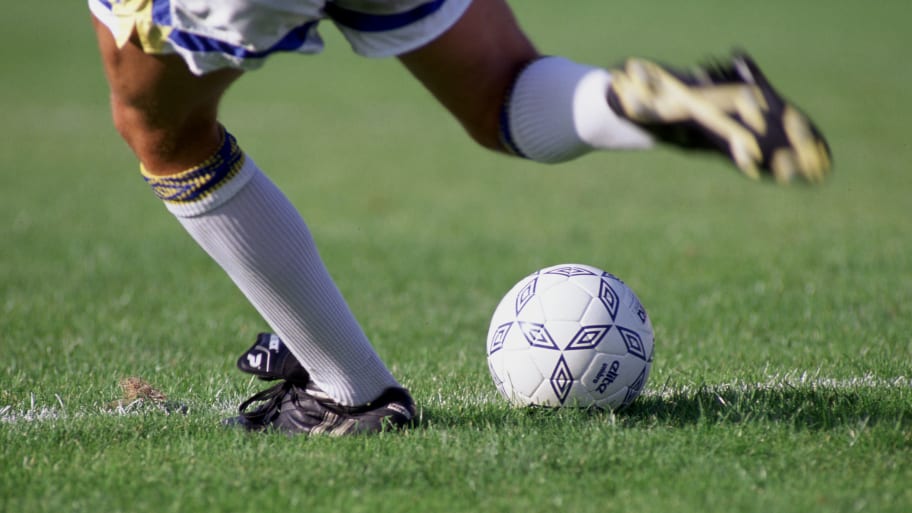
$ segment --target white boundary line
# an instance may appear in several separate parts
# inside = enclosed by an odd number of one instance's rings
[[[736,392],[794,390],[839,390],[844,391],[874,389],[912,391],[912,378],[903,376],[895,377],[881,377],[870,374],[842,379],[822,377],[815,373],[802,372],[769,376],[765,381],[757,383],[740,380],[725,383],[711,384],[660,385],[654,383],[643,392],[644,397],[670,398],[695,392],[704,391],[715,393]],[[0,406],[0,424],[11,424],[45,422],[101,416],[132,416],[150,413],[148,408],[141,408],[142,401],[138,400],[126,405],[110,408],[99,406],[95,408],[84,408],[72,411],[68,410],[59,394],[54,394],[57,405],[37,405],[33,394],[29,406],[24,409],[17,409],[10,405]],[[215,402],[202,408],[189,406],[189,411],[199,410],[230,415],[244,398],[228,398],[217,394]],[[490,397],[497,395],[493,393],[481,398],[481,403],[491,402]],[[162,406],[156,409],[164,414],[169,414]]]
[[[138,399],[127,404],[110,407],[100,406],[71,410],[67,409],[59,395],[55,394],[59,406],[40,406],[35,403],[34,395],[32,395],[31,404],[27,409],[14,409],[12,405],[0,406],[0,424],[11,424],[41,422],[48,422],[104,416],[132,416],[143,415],[154,412],[166,415],[181,413],[169,411],[164,405],[156,404],[144,406],[144,400]],[[227,416],[236,411],[237,406],[242,400],[239,396],[236,400],[221,398],[204,408],[197,408],[175,401],[173,403],[183,405],[189,412],[202,409],[212,412],[223,413]]]

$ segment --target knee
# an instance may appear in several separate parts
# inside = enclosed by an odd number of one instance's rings
[[[148,170],[166,174],[183,170],[194,166],[209,156],[218,145],[221,139],[221,128],[218,123],[214,109],[166,114],[160,111],[160,107],[137,98],[116,97],[112,97],[112,115],[114,127],[140,161]]]
[[[218,147],[221,139],[221,128],[217,120],[218,103],[225,90],[240,74],[240,70],[222,70],[202,76],[194,76],[177,56],[149,56],[133,45],[127,45],[121,49],[111,49],[103,53],[111,94],[112,117],[115,128],[147,169],[158,173],[167,174],[191,167],[204,160]]]
[[[143,140],[150,138],[155,131],[154,126],[149,112],[145,109],[128,99],[115,96],[111,98],[111,113],[114,127],[121,137],[141,159],[143,151]]]

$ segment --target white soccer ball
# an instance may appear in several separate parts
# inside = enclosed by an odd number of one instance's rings
[[[594,267],[580,264],[563,264],[542,269],[522,279],[504,296],[493,314],[487,338],[487,359],[491,375],[499,393],[514,405],[594,407],[615,411],[632,403],[646,384],[653,359],[654,333],[647,312],[633,291],[614,275]]]

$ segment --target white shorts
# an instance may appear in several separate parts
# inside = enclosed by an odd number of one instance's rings
[[[123,46],[135,32],[145,52],[154,54],[175,53],[181,55],[195,75],[223,68],[256,69],[273,52],[319,53],[323,48],[323,42],[317,30],[320,21],[327,18],[335,24],[357,53],[370,57],[385,57],[402,54],[432,41],[455,23],[465,11],[472,0],[87,0],[92,14],[110,29],[119,47]]]

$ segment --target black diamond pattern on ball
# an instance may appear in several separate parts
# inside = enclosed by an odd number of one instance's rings
[[[522,321],[518,321],[521,330],[530,346],[556,350],[560,349],[547,329],[543,324]]]
[[[635,305],[636,313],[641,322],[645,324],[647,321],[647,314],[642,304],[637,300]]]
[[[612,320],[616,320],[620,301],[618,295],[606,280],[602,279],[600,282],[599,298],[605,308],[608,312]]]
[[[582,326],[567,345],[564,350],[571,350],[592,349],[598,346],[607,333],[611,330],[612,325],[592,325],[588,326]]]
[[[502,348],[506,338],[513,324],[512,322],[508,322],[497,327],[497,328],[492,336],[489,354],[493,354]]]
[[[571,266],[562,266],[548,271],[544,274],[550,274],[559,275],[567,277],[588,275],[592,276],[596,274],[585,268],[569,265]]]
[[[522,288],[517,295],[515,303],[515,314],[518,315],[528,303],[535,294],[538,277],[537,276]]]
[[[631,354],[647,362],[647,357],[643,343],[640,335],[636,332],[620,326],[617,326],[618,331],[621,335],[627,348],[629,354]]]
[[[633,402],[639,394],[645,382],[647,375],[648,367],[644,367],[634,382],[628,386],[624,401],[622,403],[621,407],[625,407]]]
[[[558,361],[553,371],[549,381],[553,391],[561,404],[564,404],[573,384],[573,377],[569,367],[562,355]]]

